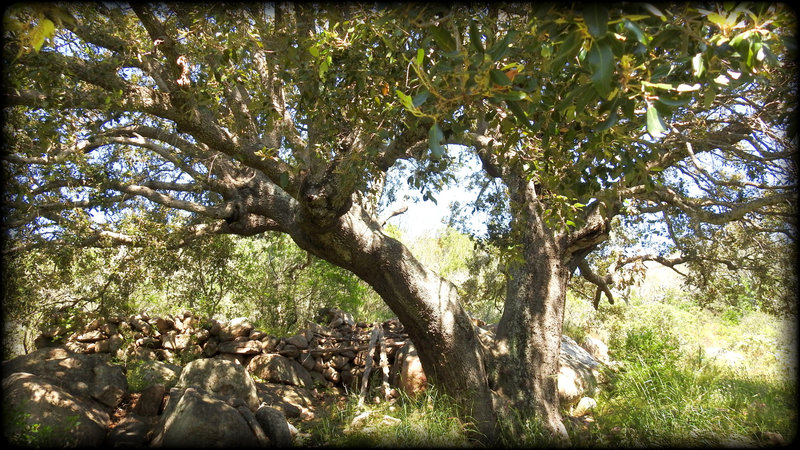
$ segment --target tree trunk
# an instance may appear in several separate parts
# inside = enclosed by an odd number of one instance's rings
[[[480,441],[493,442],[495,438],[495,418],[492,406],[492,397],[485,369],[483,348],[468,314],[461,306],[456,286],[420,264],[402,243],[384,234],[378,222],[370,217],[359,205],[353,204],[348,212],[324,229],[316,229],[313,224],[301,223],[299,228],[290,233],[300,247],[355,274],[372,286],[398,317],[416,348],[428,379],[446,394],[454,398],[461,408],[463,415],[477,426]]]
[[[504,310],[497,330],[495,354],[497,367],[493,370],[491,386],[503,397],[507,399],[517,414],[533,414],[543,428],[556,442],[567,443],[568,438],[559,409],[557,378],[566,290],[570,272],[565,260],[564,240],[550,230],[542,221],[532,182],[519,182],[515,188],[510,189],[512,200],[518,208],[514,220],[514,230],[520,234],[522,261],[512,268]]]

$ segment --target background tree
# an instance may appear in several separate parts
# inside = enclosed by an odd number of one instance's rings
[[[50,245],[180,247],[217,233],[252,236],[271,231],[286,233],[301,249],[350,271],[369,284],[398,316],[417,346],[428,377],[459,401],[484,438],[493,438],[495,419],[513,410],[533,414],[555,437],[566,437],[558,408],[555,380],[567,282],[575,270],[607,294],[608,278],[594,271],[586,258],[609,236],[613,218],[662,213],[681,259],[703,258],[689,237],[708,236],[731,221],[753,225],[772,218],[775,227],[762,230],[795,239],[789,220],[795,199],[792,62],[793,16],[780,5],[719,6],[584,5],[463,6],[410,4],[398,7],[250,5],[232,9],[213,5],[77,5],[18,7],[6,13],[6,109],[4,166],[8,187],[4,200],[8,253]],[[417,170],[407,181],[430,198],[452,177],[448,144],[464,145],[480,157],[493,205],[507,217],[491,227],[504,238],[509,280],[495,345],[484,349],[462,305],[457,287],[417,261],[405,246],[385,232],[376,207],[390,168],[400,160],[410,160]],[[124,227],[129,220],[140,221],[134,234]]]

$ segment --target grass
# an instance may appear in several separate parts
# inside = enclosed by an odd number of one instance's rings
[[[568,298],[564,332],[575,338],[593,334],[608,343],[612,359],[620,362],[621,368],[596,396],[597,406],[588,418],[569,418],[565,421],[573,445],[582,447],[705,446],[767,444],[778,432],[785,442],[791,442],[797,434],[796,371],[796,334],[793,321],[780,319],[755,311],[746,311],[735,316],[716,314],[700,309],[678,289],[655,294],[650,290],[647,297],[633,295],[629,304],[603,305],[597,312],[585,301]],[[393,403],[366,404],[359,408],[356,395],[347,396],[324,412],[315,424],[306,424],[304,445],[346,447],[462,447],[472,445],[466,436],[469,425],[456,418],[454,402],[432,389],[415,399],[402,397]],[[520,417],[521,435],[502,435],[502,446],[547,447],[546,441],[533,422]],[[738,353],[741,357],[731,363],[705,350],[712,347]]]
[[[568,299],[566,329],[602,336],[609,345],[612,359],[620,361],[623,368],[599,394],[591,426],[574,435],[572,442],[594,447],[627,446],[709,446],[765,443],[778,432],[786,442],[793,440],[797,434],[796,387],[796,328],[793,320],[781,319],[756,311],[741,311],[737,314],[716,314],[700,309],[683,293],[671,287],[658,292],[650,286],[646,297],[633,294],[629,304],[604,305],[596,312],[588,310],[585,302],[572,298]],[[715,357],[711,351],[713,347],[737,358]]]
[[[414,399],[404,395],[392,402],[369,402],[359,405],[357,394],[353,393],[327,406],[326,411],[322,412],[319,420],[304,427],[305,439],[300,444],[310,446],[357,447],[466,447],[471,445],[467,435],[470,424],[466,424],[456,417],[456,406],[452,399],[440,393],[434,387],[430,387]]]

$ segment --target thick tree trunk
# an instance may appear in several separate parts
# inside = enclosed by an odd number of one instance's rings
[[[512,268],[503,315],[498,325],[495,350],[497,361],[492,374],[491,386],[508,401],[517,414],[531,413],[556,442],[569,442],[559,409],[557,378],[566,290],[570,272],[565,260],[564,240],[545,226],[540,215],[532,182],[521,182],[511,189],[512,200],[518,207],[514,225],[521,238],[521,254],[523,261]]]
[[[422,265],[403,244],[383,233],[379,224],[355,203],[347,213],[337,219],[333,225],[321,230],[307,223],[291,234],[298,245],[312,253],[352,272],[370,284],[399,318],[415,345],[427,376],[431,382],[457,401],[463,412],[477,426],[480,440],[491,442],[495,439],[495,420],[484,362],[484,352],[471,320],[460,304],[456,287]]]

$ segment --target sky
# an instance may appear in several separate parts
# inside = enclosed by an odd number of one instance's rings
[[[389,177],[396,176],[401,180],[400,185],[405,187],[397,191],[397,200],[386,207],[385,211],[392,211],[404,204],[408,206],[407,212],[389,219],[388,223],[397,227],[403,232],[404,236],[412,240],[427,235],[434,235],[438,231],[444,230],[451,211],[451,204],[456,201],[466,205],[476,199],[479,191],[469,189],[467,185],[467,179],[473,172],[481,170],[480,162],[477,157],[464,148],[456,146],[448,146],[448,152],[459,152],[458,157],[464,163],[464,167],[456,171],[456,183],[435,194],[437,203],[429,200],[422,200],[422,193],[403,182],[409,175],[396,166],[390,169]],[[476,213],[469,227],[481,232],[485,231],[486,215]]]

